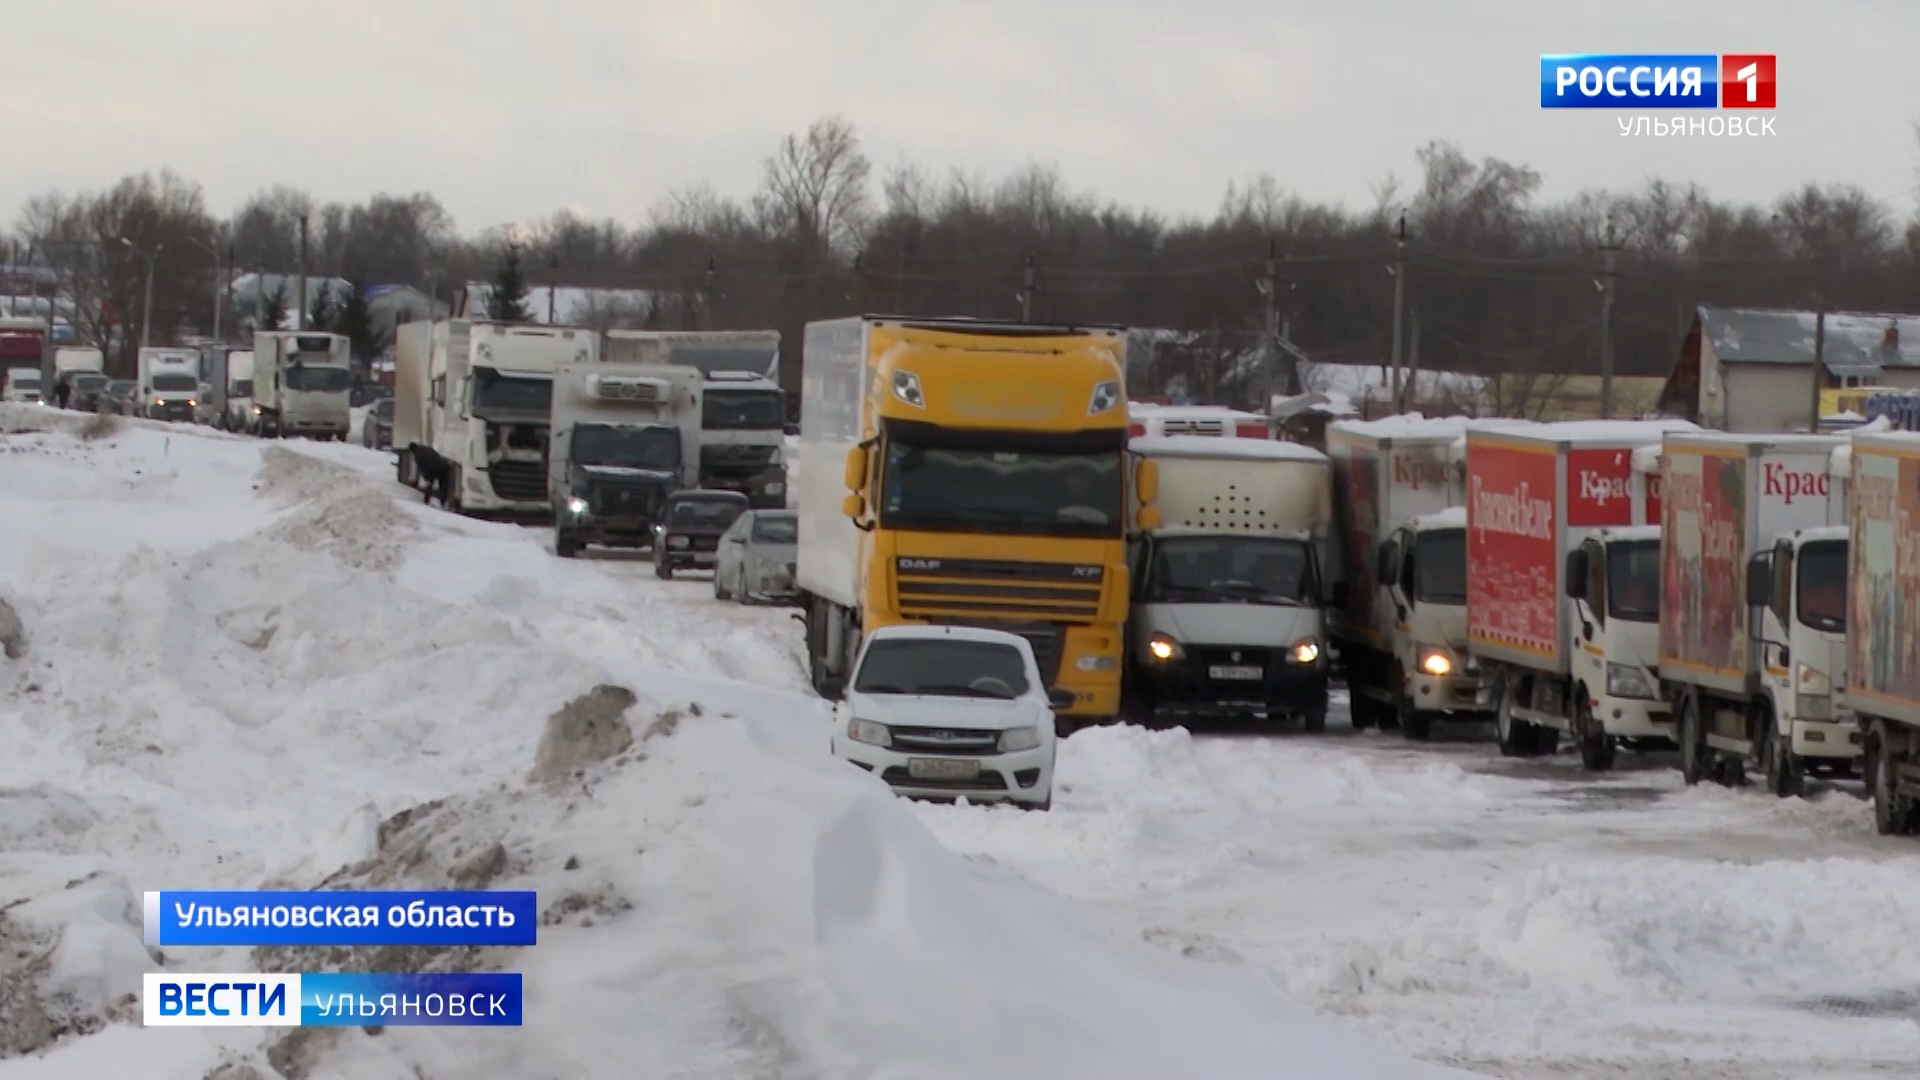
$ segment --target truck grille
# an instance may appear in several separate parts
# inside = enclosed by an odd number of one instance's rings
[[[657,509],[660,501],[660,490],[654,487],[603,485],[594,485],[590,491],[590,501],[593,512],[603,516],[638,516],[650,518]]]
[[[1092,619],[1099,613],[1105,569],[1098,565],[904,557],[896,559],[896,579],[899,608],[904,617],[933,620],[974,614],[1031,618],[1050,621]]]
[[[504,460],[494,464],[487,470],[496,496],[504,500],[520,502],[544,502],[548,499],[546,467],[542,462]]]

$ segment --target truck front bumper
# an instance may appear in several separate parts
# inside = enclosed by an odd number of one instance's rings
[[[1494,706],[1491,696],[1491,687],[1476,673],[1461,673],[1441,676],[1414,673],[1408,677],[1407,694],[1416,710],[1450,715],[1471,714],[1491,714]]]
[[[1609,736],[1627,738],[1673,738],[1675,734],[1674,722],[1671,705],[1667,702],[1602,696],[1593,714],[1600,722]]]
[[[281,416],[279,423],[279,429],[282,434],[318,436],[334,436],[345,438],[349,430],[349,422],[336,418],[307,418]]]
[[[1855,721],[1837,721],[1796,720],[1791,723],[1790,734],[1792,751],[1796,756],[1806,758],[1853,758],[1862,755],[1864,748],[1864,735]]]
[[[1242,652],[1261,659],[1249,665],[1217,665],[1191,655],[1174,660],[1137,659],[1133,665],[1134,686],[1144,705],[1159,710],[1190,715],[1231,715],[1248,712],[1299,714],[1326,710],[1328,700],[1329,669],[1325,662],[1301,665],[1284,659],[1282,650],[1248,649]],[[1214,678],[1214,667],[1259,667],[1258,678]]]
[[[562,522],[556,530],[583,543],[606,547],[633,548],[651,548],[654,536],[652,522],[644,519],[613,519],[591,518]]]

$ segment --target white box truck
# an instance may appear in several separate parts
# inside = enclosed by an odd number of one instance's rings
[[[562,557],[572,557],[587,545],[635,548],[649,547],[668,496],[677,490],[696,486],[699,472],[702,377],[693,369],[634,363],[597,362],[560,364],[555,372],[549,474],[550,496],[555,508],[555,550]]]
[[[53,349],[53,371],[56,389],[63,382],[68,388],[67,407],[80,411],[93,412],[99,409],[108,379],[104,372],[105,364],[104,352],[96,348],[77,346],[62,346]]]
[[[1151,529],[1131,531],[1132,592],[1127,623],[1122,716],[1151,723],[1163,714],[1198,718],[1260,713],[1270,720],[1299,718],[1310,733],[1325,730],[1330,666],[1322,612],[1330,593],[1324,570],[1331,519],[1331,464],[1324,454],[1296,443],[1213,435],[1138,436],[1129,441],[1132,455],[1157,463],[1159,522]],[[1131,520],[1140,521],[1138,498]]]
[[[745,493],[754,508],[782,508],[788,504],[785,453],[785,396],[779,384],[780,335],[774,331],[661,331],[617,330],[607,331],[603,359],[694,368],[705,378],[699,487]]]
[[[1831,683],[1845,643],[1847,541],[1828,526],[1832,455],[1842,439],[1834,436],[1697,433],[1669,435],[1664,446],[1666,501],[1663,523],[1660,675],[1677,720],[1683,776],[1690,785],[1711,775],[1728,784],[1743,782],[1748,764],[1757,764],[1772,791],[1794,794],[1806,769],[1848,772],[1864,748],[1855,723],[1835,712]]]
[[[350,340],[341,335],[311,331],[258,331],[254,336],[253,434],[276,438],[297,435],[344,442],[350,426],[349,400],[352,382],[349,361]]]
[[[1862,431],[1852,436],[1844,675],[1839,681],[1841,707],[1852,712],[1864,740],[1865,768],[1877,830],[1884,835],[1910,835],[1920,829],[1920,433],[1901,431]]]
[[[225,396],[218,424],[223,430],[239,432],[249,430],[254,421],[253,382],[254,351],[237,349],[226,353],[225,372]]]
[[[394,443],[399,481],[430,491],[436,477],[445,477],[450,508],[473,515],[525,515],[548,519],[553,510],[549,487],[549,430],[552,419],[554,373],[562,363],[593,364],[601,358],[597,334],[577,328],[451,319],[407,324],[396,333]]]
[[[1468,432],[1465,500],[1467,643],[1486,680],[1501,752],[1510,757],[1551,754],[1563,733],[1573,737],[1587,770],[1611,769],[1617,744],[1665,745],[1672,735],[1670,712],[1657,684],[1660,552],[1658,534],[1647,527],[1648,503],[1633,483],[1634,452],[1689,424],[1682,421],[1576,421]]]
[[[193,348],[140,348],[137,357],[138,398],[140,414],[151,419],[191,422],[197,407],[200,382],[198,352]]]

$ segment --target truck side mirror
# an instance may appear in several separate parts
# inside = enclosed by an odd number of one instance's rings
[[[1136,461],[1134,472],[1134,487],[1136,495],[1140,502],[1149,504],[1157,501],[1159,476],[1157,462],[1144,458]]]
[[[841,508],[844,516],[856,520],[865,515],[866,503],[865,497],[857,492],[846,494],[842,501]]]
[[[1138,529],[1143,532],[1151,531],[1159,527],[1162,522],[1162,514],[1156,507],[1149,505],[1143,505],[1137,511],[1135,517],[1135,523]]]
[[[1568,598],[1576,600],[1585,600],[1589,573],[1588,552],[1583,548],[1578,548],[1567,553],[1564,571],[1564,592]]]
[[[850,491],[861,491],[866,488],[869,463],[869,453],[865,446],[855,446],[849,450],[845,459],[843,484]]]
[[[1746,588],[1746,600],[1749,608],[1768,607],[1771,603],[1772,581],[1772,552],[1763,552],[1750,557],[1747,569]]]

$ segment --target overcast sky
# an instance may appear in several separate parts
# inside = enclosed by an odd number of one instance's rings
[[[1072,187],[1174,214],[1211,214],[1229,180],[1268,171],[1307,197],[1364,206],[1383,175],[1412,176],[1414,148],[1433,138],[1539,169],[1549,199],[1590,187],[1633,188],[1652,175],[1699,182],[1717,197],[1765,201],[1807,180],[1855,183],[1907,215],[1914,206],[1920,0],[1625,0],[1577,5],[1517,0],[968,0],[964,3],[849,0],[381,0],[13,0],[5,15],[8,80],[0,120],[0,223],[32,193],[106,186],[127,172],[170,168],[201,183],[216,215],[274,182],[304,187],[322,200],[359,200],[375,192],[434,191],[466,232],[568,208],[636,220],[667,191],[706,181],[725,194],[750,194],[776,141],[824,113],[845,113],[880,171],[901,161],[992,176],[1031,160],[1057,165]],[[1780,55],[1776,138],[1621,138],[1615,112],[1539,109],[1536,82],[1540,52],[1772,52]]]

